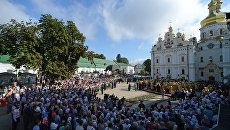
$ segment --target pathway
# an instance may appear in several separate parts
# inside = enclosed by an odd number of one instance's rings
[[[104,98],[104,94],[108,94],[111,95],[113,94],[119,98],[122,98],[123,97],[127,99],[136,97],[150,94],[148,92],[139,90],[135,91],[133,85],[134,87],[134,83],[131,83],[131,91],[128,91],[128,84],[126,82],[124,83],[125,82],[119,84],[118,82],[116,88],[111,89],[107,89],[103,92],[103,96],[101,93],[101,92],[100,90],[98,95],[97,93],[97,97],[101,98],[102,99]]]

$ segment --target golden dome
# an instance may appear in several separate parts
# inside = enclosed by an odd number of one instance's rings
[[[203,20],[202,20],[200,24],[201,24],[201,28],[205,26],[206,25],[218,23],[222,23],[226,22],[225,17],[225,13],[221,12],[220,13],[221,5],[223,2],[220,0],[213,0],[208,4],[209,10],[209,15]],[[213,8],[214,7],[216,8]]]
[[[183,32],[182,38],[183,36],[183,40],[185,40],[186,36]]]
[[[210,7],[207,9],[209,9],[216,6],[216,1],[212,0],[208,5]]]
[[[171,31],[172,33],[173,29],[170,25],[169,30],[170,33]]]

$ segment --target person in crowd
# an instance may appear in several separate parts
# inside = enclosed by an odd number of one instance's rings
[[[19,122],[20,122],[20,113],[19,106],[20,108],[19,104],[16,104],[16,108],[13,110],[12,115],[12,128],[13,130],[17,130]]]
[[[138,106],[140,110],[145,110],[145,104],[144,106],[143,101],[140,101],[140,104]]]
[[[41,121],[40,120],[36,120],[36,122],[33,128],[33,130],[40,130]]]
[[[129,83],[128,87],[128,91],[132,90],[131,89],[131,84]]]
[[[76,128],[75,130],[84,130],[83,125],[83,121],[81,120],[79,120],[79,124]],[[99,129],[97,130],[101,130],[103,129]]]
[[[164,99],[165,93],[165,89],[162,89],[162,99]]]
[[[144,105],[142,100],[136,109],[131,109],[125,105],[125,98],[118,99],[115,95],[106,95],[104,99],[100,99],[93,94],[89,89],[96,86],[100,87],[112,82],[114,79],[109,77],[103,78],[96,78],[92,77],[90,78],[76,77],[66,80],[60,81],[56,81],[52,84],[43,86],[35,85],[31,88],[22,88],[25,90],[20,94],[21,99],[18,100],[16,94],[21,90],[14,86],[7,86],[8,92],[12,90],[12,94],[6,97],[9,104],[12,103],[12,125],[13,129],[17,129],[20,117],[20,110],[23,111],[23,115],[24,129],[27,130],[35,129],[48,130],[81,130],[85,129],[90,130],[105,130],[103,129],[114,130],[137,130],[148,129],[146,130],[157,129],[161,130],[168,129],[209,129],[216,125],[218,116],[218,107],[220,103],[225,103],[227,94],[223,87],[219,87],[221,84],[216,84],[200,83],[196,89],[189,90],[188,85],[184,84],[185,95],[176,97],[180,100],[178,104],[173,106],[169,100],[163,105],[155,104],[148,108]],[[197,89],[201,89],[200,99],[195,93]],[[175,90],[175,95],[179,94],[183,90]],[[22,104],[21,109],[19,104]]]

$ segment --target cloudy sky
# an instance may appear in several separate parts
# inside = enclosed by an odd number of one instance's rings
[[[0,24],[7,23],[12,18],[19,21],[32,19],[35,21],[39,19],[42,14],[50,14],[54,17],[65,21],[70,20],[74,21],[81,32],[86,36],[86,40],[85,44],[89,46],[89,50],[93,50],[97,53],[103,54],[110,60],[114,59],[118,53],[123,57],[127,57],[131,64],[142,63],[145,59],[150,58],[150,52],[152,45],[156,44],[156,40],[167,31],[170,24],[170,20],[175,34],[179,31],[185,33],[187,37],[195,36],[199,38],[200,21],[208,15],[208,3],[212,0],[0,0]],[[230,12],[230,0],[223,0],[222,11]]]

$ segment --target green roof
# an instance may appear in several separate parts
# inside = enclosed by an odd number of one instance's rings
[[[11,63],[8,61],[10,58],[10,56],[8,55],[0,55],[0,63]]]
[[[106,68],[107,66],[117,64],[113,61],[103,59],[95,58],[93,59],[94,63],[95,64],[91,64],[91,60],[90,62],[87,58],[80,57],[80,58],[77,64],[79,67],[94,68]]]
[[[106,68],[107,66],[116,64],[114,61],[110,60],[101,59],[97,58],[94,58],[94,63],[96,64],[91,64],[91,60],[90,62],[87,58],[80,57],[80,58],[77,64],[79,67],[94,68]],[[10,57],[9,55],[0,55],[0,63],[9,63],[9,61],[8,61]]]

